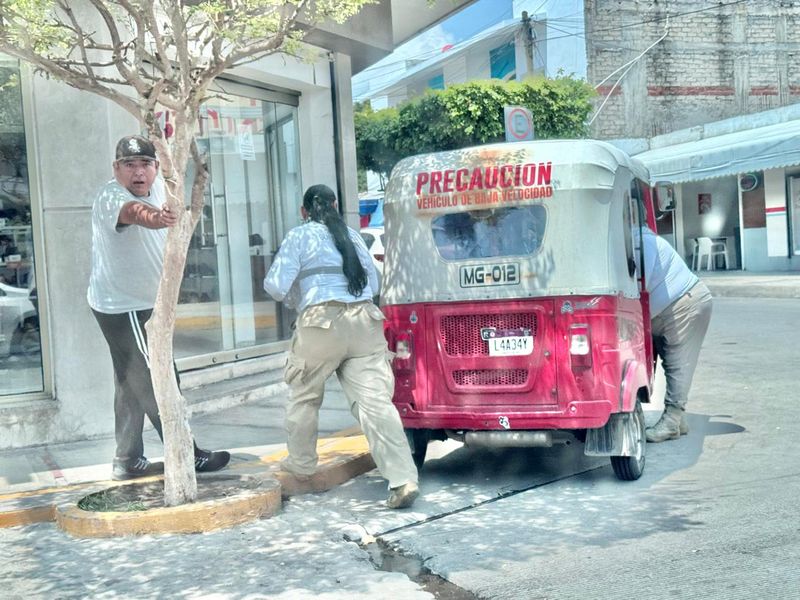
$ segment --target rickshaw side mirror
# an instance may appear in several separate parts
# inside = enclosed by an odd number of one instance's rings
[[[654,187],[657,203],[658,212],[667,212],[675,210],[676,206],[674,191],[674,187],[672,183],[667,181],[661,181],[655,183]]]

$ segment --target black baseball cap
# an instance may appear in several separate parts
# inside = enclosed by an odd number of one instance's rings
[[[153,144],[145,137],[138,135],[134,135],[121,138],[116,147],[116,160],[134,159],[157,160],[155,148]]]

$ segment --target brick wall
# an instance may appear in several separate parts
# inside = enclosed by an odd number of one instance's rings
[[[800,1],[748,2],[720,6],[713,0],[585,0],[588,81],[595,85],[637,56],[667,31],[666,16],[670,16],[667,37],[631,65],[621,80],[616,82],[627,67],[613,75],[599,88],[595,106],[605,103],[592,124],[592,135],[600,139],[615,138],[648,137],[717,120],[800,102]]]

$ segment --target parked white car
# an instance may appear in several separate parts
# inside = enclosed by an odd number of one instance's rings
[[[0,357],[15,355],[29,356],[40,351],[38,314],[32,301],[29,290],[8,285],[0,281]]]
[[[377,272],[379,282],[382,286],[384,251],[384,227],[367,227],[360,230],[361,235],[370,253],[372,260]]]

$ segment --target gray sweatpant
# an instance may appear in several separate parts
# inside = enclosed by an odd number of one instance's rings
[[[283,462],[287,470],[302,475],[312,475],[317,465],[318,418],[326,381],[335,371],[345,393],[351,412],[361,426],[378,469],[392,488],[419,480],[398,412],[392,402],[394,378],[387,356],[387,346],[383,331],[383,314],[370,300],[351,304],[328,302],[308,307],[299,315],[284,373],[285,380],[292,390],[286,410],[286,423],[289,457]]]
[[[113,364],[115,393],[114,397],[116,449],[116,459],[125,461],[142,457],[144,451],[142,434],[145,414],[149,419],[163,441],[162,427],[151,380],[145,324],[152,314],[152,310],[133,311],[119,314],[106,314],[93,310],[94,315],[108,344]]]
[[[694,373],[703,341],[710,321],[712,309],[712,297],[704,283],[701,281],[696,284],[684,295],[652,319],[652,331],[657,355],[661,358],[666,381],[665,405],[673,405],[685,409]]]

